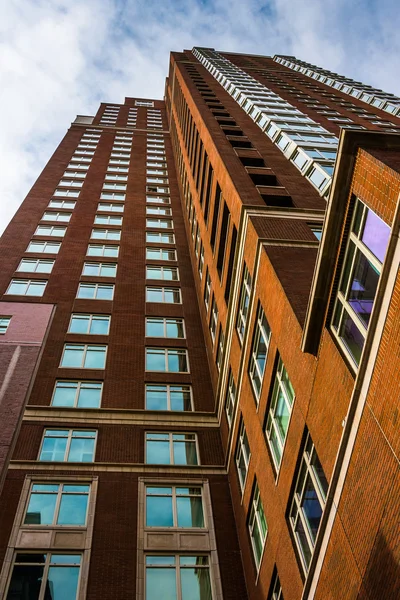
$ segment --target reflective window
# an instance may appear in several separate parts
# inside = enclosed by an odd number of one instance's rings
[[[269,596],[270,600],[284,600],[284,599],[280,582],[278,574],[276,568],[275,571],[271,585],[271,591]]]
[[[211,308],[211,313],[209,327],[210,332],[212,341],[214,343],[215,341],[217,328],[218,318],[218,309],[217,304],[215,298],[215,294],[213,297]]]
[[[101,256],[114,257],[118,257],[119,251],[119,245],[109,245],[93,244],[89,244],[87,252],[87,256]]]
[[[146,259],[150,260],[177,261],[176,251],[171,249],[156,248],[150,247],[146,247]]]
[[[82,274],[90,276],[114,277],[116,276],[117,268],[117,263],[84,263]]]
[[[46,221],[68,222],[69,222],[72,215],[72,213],[49,212],[48,212],[45,212],[43,215],[41,220]]]
[[[35,235],[45,236],[62,237],[64,236],[67,228],[66,227],[48,226],[47,226],[42,225],[38,226],[34,234]]]
[[[151,287],[147,286],[146,289],[146,302],[167,303],[181,303],[181,295],[180,288]]]
[[[0,316],[0,335],[4,335],[6,333],[12,318],[11,316]]]
[[[188,357],[187,350],[178,348],[146,348],[146,371],[171,372],[189,372]]]
[[[96,224],[107,225],[114,225],[121,226],[123,220],[121,216],[105,215],[95,215],[94,223]],[[97,237],[93,235],[92,235],[92,237]],[[120,239],[118,238],[113,238],[114,239]],[[100,230],[96,230],[94,231],[98,231]],[[111,238],[107,238],[107,239],[111,239]]]
[[[35,241],[31,241],[26,251],[26,252],[39,253],[44,253],[57,254],[61,246],[61,242],[57,242]]]
[[[192,401],[191,386],[187,385],[165,384],[146,384],[145,392],[146,406],[146,410],[167,411],[192,411]]]
[[[177,281],[179,280],[179,273],[177,268],[175,267],[148,266],[146,266],[146,279],[162,280]]]
[[[55,385],[51,405],[59,407],[80,408],[98,408],[101,404],[102,389],[103,385],[102,382],[58,380]]]
[[[240,487],[242,492],[243,492],[245,486],[251,453],[246,431],[245,426],[243,420],[241,420],[235,456],[236,467],[238,475]]]
[[[146,517],[145,521],[146,527],[170,528],[174,527],[185,528],[205,528],[202,498],[202,491],[201,487],[195,486],[191,487],[183,486],[146,486]]]
[[[254,488],[250,508],[250,512],[248,520],[248,528],[252,545],[253,553],[257,569],[260,565],[268,529],[263,507],[257,482],[256,481]]]
[[[86,484],[75,484],[68,483],[60,484],[48,483],[44,484],[40,483],[34,483],[31,488],[24,520],[24,525],[54,525],[85,526],[86,522],[88,501],[90,489],[90,485]]]
[[[107,345],[68,344],[65,344],[61,360],[60,367],[73,368],[104,369],[105,367]]]
[[[121,213],[124,212],[124,206],[123,204],[103,203],[99,203],[97,209],[99,211],[104,211],[117,212]]]
[[[26,599],[31,600],[47,600],[51,592],[51,600],[76,600],[78,596],[78,587],[81,559],[81,555],[64,554],[32,553],[17,553],[14,560],[12,574],[7,593],[6,600]]]
[[[109,240],[118,241],[121,239],[121,232],[120,230],[116,230],[110,229],[112,230],[104,229],[93,229],[91,233],[91,239],[105,239]]]
[[[258,311],[253,340],[249,366],[249,374],[253,389],[258,402],[258,400],[260,395],[264,373],[269,344],[271,333],[270,329],[263,310],[260,304]]]
[[[173,221],[170,219],[163,219],[147,218],[146,221],[146,228],[150,228],[173,229]]]
[[[196,434],[190,433],[179,433],[156,432],[152,433],[146,433],[146,464],[164,464],[187,465],[195,465],[199,464],[197,455]]]
[[[229,373],[227,392],[226,394],[225,405],[225,410],[229,426],[231,426],[234,414],[236,403],[236,386],[233,375],[231,369]]]
[[[113,300],[114,290],[114,285],[112,284],[80,283],[78,287],[77,298],[88,299],[109,300]]]
[[[39,461],[64,462],[93,462],[96,438],[96,431],[78,430],[73,430],[45,429],[42,445],[39,457]]]
[[[148,317],[146,317],[146,337],[155,337],[178,338],[185,338],[184,323],[183,319],[179,318]]]
[[[290,510],[289,521],[299,553],[304,572],[308,570],[325,504],[328,487],[328,483],[310,435],[307,435],[305,447],[297,474],[297,479]]]
[[[172,244],[175,242],[174,235],[169,233],[146,232],[146,242],[157,243],[168,244]]]
[[[236,328],[239,336],[240,341],[242,342],[246,325],[249,307],[251,291],[252,281],[251,276],[248,270],[246,264],[244,268],[239,306],[236,324]]]
[[[209,568],[209,561],[208,556],[190,556],[186,555],[180,556],[172,556],[161,555],[151,556],[147,555],[145,558],[145,567],[146,571],[145,584],[145,600],[152,600],[159,598],[164,598],[170,600],[212,600],[212,593]]]
[[[89,334],[96,335],[108,335],[109,331],[111,316],[109,315],[104,315],[82,314],[78,313],[72,315],[69,326],[68,333]]]
[[[47,283],[47,281],[33,280],[17,279],[13,279],[10,284],[5,294],[12,295],[37,296],[43,296]]]
[[[390,235],[390,227],[385,223],[371,210],[357,198],[350,234],[347,245],[332,321],[332,328],[342,347],[357,366],[359,363],[373,307],[383,262]]]
[[[285,442],[288,430],[291,412],[295,396],[293,388],[281,358],[279,358],[274,385],[265,431],[276,469],[279,468],[281,461]]]
[[[55,261],[50,259],[22,259],[16,271],[28,272],[47,273],[51,273]]]

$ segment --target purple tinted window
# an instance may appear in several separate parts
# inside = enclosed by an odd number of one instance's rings
[[[368,210],[363,232],[362,237],[363,242],[379,260],[383,263],[383,261],[388,243],[390,232],[389,226],[380,219],[375,213],[370,210]]]
[[[355,361],[357,365],[359,364],[364,343],[364,338],[355,324],[348,314],[344,311],[341,329],[339,334],[344,343]]]
[[[362,321],[365,327],[369,327],[368,326],[379,279],[379,273],[362,253],[358,251],[355,262],[348,299],[349,303]]]

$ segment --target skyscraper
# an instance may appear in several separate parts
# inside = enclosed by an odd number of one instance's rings
[[[0,596],[7,599],[234,600],[397,598],[399,586],[399,306],[400,99],[287,56],[268,57],[222,53],[212,49],[197,48],[172,55],[164,100],[126,98],[124,104],[102,103],[94,117],[78,115],[2,237],[0,324],[1,384],[0,390],[2,485],[0,504]]]

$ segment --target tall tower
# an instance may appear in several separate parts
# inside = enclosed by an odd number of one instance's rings
[[[399,366],[398,348],[400,141],[400,99],[286,56],[267,57],[221,53],[210,48],[172,53],[164,100],[126,98],[124,104],[102,103],[95,117],[78,115],[0,240],[3,263],[0,275],[0,469],[0,597],[9,600],[111,600],[266,600],[395,598],[400,584],[398,562],[398,450]]]

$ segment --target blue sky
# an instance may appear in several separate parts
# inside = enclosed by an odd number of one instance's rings
[[[271,55],[281,53],[290,54],[400,95],[400,12],[396,0],[229,0],[0,0],[0,103],[2,119],[0,141],[0,179],[2,194],[0,205],[0,231],[5,227],[66,131],[76,114],[94,114],[100,101],[123,102],[125,96],[162,97],[170,52],[199,45],[214,47],[220,50]]]

